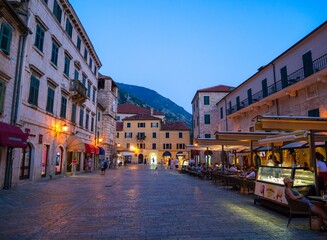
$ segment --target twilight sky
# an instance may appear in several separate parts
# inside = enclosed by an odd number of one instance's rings
[[[112,77],[117,82],[147,87],[170,99],[191,113],[191,102],[197,90],[222,84],[236,87],[256,72],[259,67],[268,63],[327,20],[327,0],[189,0],[70,0],[86,31],[103,65],[99,73]]]

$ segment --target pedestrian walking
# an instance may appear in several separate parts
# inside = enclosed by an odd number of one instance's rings
[[[158,176],[158,168],[157,166],[154,170],[153,177]]]
[[[92,160],[91,155],[88,159],[88,163],[87,161],[88,167],[88,172],[91,173],[92,167]]]
[[[106,159],[103,159],[101,163],[101,175],[105,175],[105,172],[108,166],[108,163]]]
[[[77,161],[75,157],[72,162],[72,165],[71,163],[73,170],[72,168],[73,174],[74,177],[76,175],[76,171]]]

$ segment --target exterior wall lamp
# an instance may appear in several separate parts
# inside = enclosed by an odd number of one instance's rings
[[[62,131],[65,132],[69,131],[68,130],[68,127],[66,123],[62,126]]]

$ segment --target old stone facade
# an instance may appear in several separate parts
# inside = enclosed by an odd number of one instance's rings
[[[219,121],[217,113],[217,108],[216,104],[219,101],[234,89],[234,87],[221,85],[203,89],[197,91],[192,101],[192,107],[193,129],[193,145],[198,138],[214,138],[217,127]],[[206,148],[202,149],[194,146],[192,150],[197,150],[195,155],[192,154],[192,158],[195,158],[196,162],[202,162],[209,157],[205,155]],[[210,157],[210,162],[215,162],[218,157],[218,151],[212,151],[212,155]]]
[[[99,145],[105,149],[105,157],[107,157],[111,160],[115,161],[117,153],[116,146],[116,123],[118,100],[118,88],[115,82],[110,77],[99,74],[98,93],[98,103],[103,109],[99,111],[98,120],[97,118],[98,123],[97,127],[98,129],[97,134],[97,138],[100,139]]]
[[[220,101],[217,103],[217,111],[219,118],[218,125],[216,129],[222,131],[255,131],[254,121],[252,121],[257,115],[284,116],[302,116],[327,117],[327,99],[326,95],[327,83],[327,47],[325,43],[327,38],[327,21],[316,29],[269,63],[262,67],[253,75]]]
[[[110,82],[111,88],[108,94],[107,104],[102,107],[98,103],[98,71],[102,65],[91,41],[68,0],[32,0],[28,1],[12,1],[12,10],[9,14],[5,13],[6,8],[1,8],[3,16],[0,20],[12,28],[10,50],[10,55],[4,50],[0,51],[1,56],[1,66],[8,66],[1,69],[0,79],[5,83],[5,110],[0,116],[2,122],[9,122],[13,125],[19,126],[22,136],[28,136],[26,148],[14,148],[14,156],[9,157],[11,161],[9,183],[8,187],[14,186],[25,181],[47,179],[62,175],[86,170],[86,160],[92,158],[92,168],[97,167],[101,153],[105,153],[104,149],[99,147],[100,137],[103,137],[104,144],[111,144],[106,154],[112,154],[115,132],[115,110],[117,91],[115,84]],[[1,158],[0,165],[0,183],[3,184],[3,170],[7,165],[3,160],[6,154],[5,144],[0,143]],[[102,122],[98,125],[98,114],[104,116]],[[16,101],[13,107],[6,105],[14,99]],[[29,29],[29,33],[25,38],[19,37]],[[21,67],[21,71],[17,73],[17,61]],[[20,93],[15,95],[15,86]],[[15,114],[11,114],[11,109],[15,109]],[[18,58],[20,50],[23,54]],[[19,12],[19,16],[14,12]]]
[[[22,66],[21,56],[24,52],[24,42],[28,33],[28,29],[26,25],[19,17],[8,3],[6,0],[0,0],[0,78],[0,122],[3,123],[0,130],[4,131],[11,125],[16,126],[15,116],[17,112],[17,104],[16,100],[20,90],[19,76],[21,72]],[[5,137],[2,137],[0,147],[0,186],[4,186],[6,188],[10,187],[11,183],[11,171],[9,171],[12,167],[12,161],[14,158],[17,162],[22,146],[15,148],[8,142],[3,142]],[[14,137],[18,138],[20,137],[14,134]],[[20,132],[19,128],[16,129]]]

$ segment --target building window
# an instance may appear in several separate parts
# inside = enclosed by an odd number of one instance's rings
[[[6,86],[4,81],[0,79],[0,114],[3,114],[4,112],[4,106],[5,96]]]
[[[80,111],[79,126],[82,127],[83,127],[84,117],[84,109],[81,108]]]
[[[88,55],[88,51],[85,47],[84,52],[84,57],[85,61],[87,61]]]
[[[156,138],[157,136],[156,132],[153,132],[152,134],[152,138]]]
[[[240,108],[240,98],[238,95],[236,98],[236,107],[238,111]]]
[[[211,138],[211,134],[205,134],[204,137],[207,138]]]
[[[126,149],[130,149],[130,143],[126,143]]]
[[[65,61],[64,66],[64,74],[68,77],[69,77],[70,65],[70,58],[66,55],[65,54],[65,58],[64,63]]]
[[[170,133],[168,132],[165,133],[165,138],[169,138],[170,137]]]
[[[145,133],[143,132],[138,132],[137,135],[137,140],[145,140]]]
[[[55,92],[53,88],[49,87],[48,88],[48,93],[47,100],[46,111],[50,113],[53,113],[54,97]]]
[[[263,79],[261,83],[262,87],[263,98],[268,96],[268,86],[267,79]]]
[[[89,99],[91,96],[91,82],[88,82],[87,95]]]
[[[319,108],[314,109],[308,111],[308,116],[311,117],[320,117],[320,113]]]
[[[76,123],[76,105],[74,102],[72,105],[72,116],[71,121],[74,123]]]
[[[158,128],[158,122],[151,122],[151,128]]]
[[[84,119],[84,110],[82,107],[79,111],[79,126],[81,127],[85,126],[83,125]]]
[[[210,124],[210,114],[205,114],[204,117],[204,124]]]
[[[98,121],[102,120],[101,119],[101,114],[102,113],[98,112]]]
[[[79,73],[77,69],[75,69],[74,75],[74,79],[78,80],[79,78]]]
[[[152,143],[152,149],[157,149],[156,144],[157,143]]]
[[[221,107],[220,110],[220,119],[223,119],[224,116],[223,111],[223,107]]]
[[[92,98],[92,102],[95,103],[96,95],[96,89],[94,86],[93,91]]]
[[[82,78],[82,82],[83,86],[86,86],[86,77],[83,73]]]
[[[40,50],[42,52],[43,52],[43,48],[44,38],[45,31],[43,27],[42,27],[38,22],[36,26],[36,30],[35,41],[34,46]]]
[[[62,96],[61,101],[61,106],[60,117],[62,118],[66,118],[67,101],[67,98],[64,96]]]
[[[40,81],[33,75],[32,74],[31,78],[29,94],[28,103],[33,104],[31,105],[37,106],[38,104],[38,99],[39,85]]]
[[[91,132],[95,131],[94,130],[94,116],[92,116],[91,121]]]
[[[93,62],[91,56],[90,58],[89,65],[92,70]]]
[[[131,123],[127,123],[127,128],[130,128],[131,127]]]
[[[70,37],[71,38],[72,38],[72,34],[73,28],[71,23],[69,19],[67,17],[66,22],[66,26],[65,30],[66,32]]]
[[[54,1],[53,13],[56,18],[59,22],[60,23],[61,23],[62,11],[57,1],[55,0]]]
[[[137,148],[140,149],[145,149],[145,143],[137,143]]]
[[[249,88],[247,91],[248,100],[248,104],[252,104],[252,88]]]
[[[94,66],[94,75],[98,74],[97,73],[97,68],[98,67]]]
[[[132,138],[132,132],[125,132],[125,138]]]
[[[185,149],[185,144],[181,143],[177,143],[176,145],[176,149]]]
[[[52,43],[52,49],[51,58],[51,62],[56,66],[57,66],[58,60],[58,56],[59,46],[54,40]]]
[[[171,149],[171,144],[164,143],[163,145],[163,149]]]
[[[81,48],[81,40],[79,36],[77,36],[77,48],[80,52]]]
[[[89,128],[89,114],[87,111],[86,116],[85,128],[88,130]]]
[[[210,104],[210,100],[209,96],[204,96],[204,105],[209,105]]]
[[[1,26],[0,39],[0,49],[5,53],[9,55],[10,51],[10,45],[12,33],[12,28],[7,24],[3,22]]]
[[[116,138],[119,138],[119,132],[116,133]]]
[[[179,132],[179,138],[183,138],[183,133],[181,132]]]
[[[145,128],[146,126],[145,122],[142,122],[138,123],[138,128]]]

